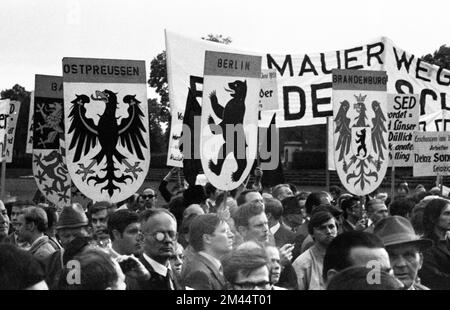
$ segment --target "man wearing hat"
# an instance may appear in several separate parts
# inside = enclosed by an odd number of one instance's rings
[[[389,255],[391,266],[393,268],[394,274],[404,285],[405,289],[412,290],[430,290],[419,283],[418,273],[422,266],[423,260],[422,251],[432,246],[432,241],[429,239],[421,239],[416,234],[410,222],[406,218],[399,216],[389,216],[379,221],[374,228],[374,233],[382,240]]]
[[[56,226],[57,233],[62,245],[63,249],[58,250],[50,255],[44,262],[46,271],[46,281],[51,289],[57,287],[61,273],[68,261],[70,261],[75,255],[79,253],[87,246],[90,235],[88,228],[89,221],[82,207],[79,203],[74,203],[70,206],[67,206],[63,208]]]

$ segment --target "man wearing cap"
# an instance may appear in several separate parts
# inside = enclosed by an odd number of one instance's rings
[[[423,260],[422,251],[432,246],[432,241],[429,239],[421,239],[416,234],[410,222],[406,218],[399,216],[391,216],[380,220],[374,227],[374,233],[382,240],[389,255],[390,263],[395,275],[404,285],[405,289],[412,290],[428,290],[430,289],[420,284],[418,273],[422,266]]]
[[[82,207],[79,203],[74,203],[71,205],[63,208],[56,226],[57,234],[63,249],[57,251],[53,253],[44,261],[46,272],[46,281],[50,288],[56,288],[58,285],[60,275],[65,266],[76,254],[80,253],[88,243],[90,235],[88,228],[89,222],[87,217]]]

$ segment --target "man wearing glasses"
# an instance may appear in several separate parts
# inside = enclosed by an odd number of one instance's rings
[[[154,190],[150,188],[146,188],[138,198],[139,210],[145,210],[150,209],[154,207],[156,207],[156,202],[157,198],[156,194]]]
[[[180,284],[178,279],[171,269],[170,262],[170,258],[175,255],[175,251],[177,236],[177,225],[175,217],[168,210],[160,208],[153,208],[144,211],[141,215],[140,219],[141,227],[144,237],[144,252],[139,259],[149,272],[151,276],[149,280],[144,281],[140,280],[135,281],[131,279],[127,284],[127,289],[154,290],[177,290],[184,289]]]

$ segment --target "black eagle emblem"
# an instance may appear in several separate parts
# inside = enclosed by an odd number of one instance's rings
[[[119,183],[126,183],[127,178],[132,181],[138,177],[137,172],[144,171],[139,166],[139,161],[132,165],[127,161],[127,157],[120,153],[117,147],[119,143],[132,154],[137,156],[138,160],[144,160],[143,149],[148,149],[143,135],[146,131],[143,121],[144,115],[139,106],[141,102],[136,99],[136,95],[127,95],[123,97],[123,102],[128,105],[127,111],[129,116],[122,119],[119,124],[116,114],[118,103],[117,94],[109,90],[97,91],[90,98],[86,95],[77,95],[72,104],[69,116],[71,122],[68,133],[73,133],[69,146],[69,150],[75,149],[73,160],[75,164],[80,160],[82,156],[86,156],[98,143],[102,147],[96,155],[92,157],[90,165],[86,167],[82,164],[78,164],[80,169],[75,173],[83,175],[81,180],[88,182],[95,181],[94,185],[105,183],[107,184],[101,188],[101,193],[106,189],[110,197],[114,194],[114,190],[121,190],[114,182]],[[92,119],[85,117],[86,109],[85,104],[90,102],[91,99],[95,101],[103,101],[105,104],[105,110],[99,117],[97,126]],[[101,178],[92,168],[94,164],[100,165],[105,158],[107,163],[102,170],[107,173]],[[127,167],[122,175],[116,176],[117,167],[116,163],[123,164]],[[88,176],[92,174],[97,174],[94,176]],[[126,173],[132,173],[133,177],[132,176]]]

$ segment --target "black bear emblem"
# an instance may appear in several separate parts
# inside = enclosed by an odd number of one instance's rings
[[[223,164],[227,156],[231,153],[236,161],[238,167],[236,171],[232,174],[231,178],[233,182],[237,182],[241,177],[247,165],[246,152],[247,144],[245,134],[243,127],[243,123],[245,112],[245,100],[247,92],[247,85],[246,81],[237,80],[227,84],[230,89],[226,89],[232,97],[224,107],[219,104],[215,91],[212,91],[209,96],[215,116],[222,120],[217,125],[210,114],[208,121],[211,131],[215,134],[221,133],[225,142],[221,147],[218,153],[217,165],[210,160],[209,165],[210,170],[216,175],[220,175],[222,170]],[[225,154],[224,152],[225,145]]]
[[[367,150],[365,141],[366,139],[366,129],[362,129],[360,133],[356,133],[357,138],[355,142],[359,145],[357,149],[357,154],[360,155],[361,150],[364,151],[364,155],[362,156],[366,156],[367,154]]]

